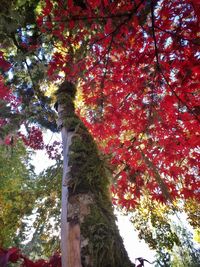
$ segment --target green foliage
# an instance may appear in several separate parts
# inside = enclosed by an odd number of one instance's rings
[[[26,255],[30,255],[34,258],[49,256],[59,249],[60,211],[60,204],[61,192],[60,188],[61,178],[61,162],[57,162],[55,165],[50,167],[38,176],[35,175],[33,167],[29,164],[31,154],[27,152],[24,146],[21,142],[18,142],[12,146],[14,147],[0,146],[0,247],[4,247],[17,246],[21,248]]]
[[[157,250],[156,258],[156,262],[155,267],[171,267],[171,255],[164,249],[160,248],[158,252]]]
[[[57,162],[56,164],[50,167],[43,172],[37,176],[34,182],[34,193],[35,197],[34,208],[32,211],[32,215],[26,218],[26,223],[23,230],[22,228],[19,234],[21,238],[26,243],[22,247],[25,254],[31,256],[32,258],[49,257],[56,251],[58,251],[60,247],[60,240],[59,236],[60,230],[60,213],[61,186],[60,188],[61,181],[61,177],[62,167],[61,162]],[[33,236],[27,244],[26,240],[29,235],[30,235],[30,231]],[[27,223],[31,221],[31,225],[29,227]]]
[[[150,201],[146,195],[143,200],[138,206],[131,219],[134,225],[139,232],[139,238],[144,239],[147,244],[153,249],[157,251],[163,249],[172,250],[174,244],[179,245],[181,244],[176,232],[173,229],[170,223],[169,212],[169,208],[166,206],[156,202],[157,201]]]
[[[174,205],[173,210],[168,206],[164,204],[159,203],[155,201],[150,201],[147,195],[142,198],[139,204],[134,212],[132,217],[132,221],[136,229],[138,230],[140,238],[146,241],[149,246],[156,251],[156,267],[195,267],[199,266],[200,251],[196,249],[194,245],[192,235],[184,227],[177,215],[178,209],[175,208],[175,202]],[[198,223],[197,217],[198,215],[197,203],[192,200],[187,202],[187,207],[191,207],[190,212],[188,209],[189,218],[195,227]]]
[[[17,32],[18,32],[19,28],[21,28],[21,30],[25,29],[27,25],[37,24],[35,22],[35,10],[39,2],[39,0],[23,1],[6,1],[2,0],[0,4],[0,11],[1,15],[0,20],[0,40],[3,46],[2,47],[6,47],[6,50],[8,53],[9,49],[16,47],[14,48],[22,51],[20,52],[25,52],[22,47],[18,38]]]
[[[4,146],[0,146],[0,246],[9,247],[7,246],[16,245],[17,239],[15,239],[17,231],[22,225],[22,219],[25,214],[30,214],[32,210],[33,206],[34,198],[33,191],[33,185],[30,178],[34,175],[27,163],[28,159],[28,155],[24,147],[21,142],[17,142],[13,148]]]
[[[16,129],[16,127],[21,121],[31,123],[35,122],[52,131],[57,131],[56,122],[56,117],[55,113],[52,109],[52,99],[46,96],[40,87],[42,82],[45,83],[45,77],[47,70],[48,61],[51,56],[52,45],[47,36],[43,36],[37,27],[36,18],[37,9],[39,9],[41,5],[41,1],[37,0],[32,0],[26,1],[22,0],[14,1],[1,1],[0,6],[0,35],[1,51],[3,51],[5,56],[12,66],[12,75],[8,75],[8,73],[2,73],[7,84],[17,96],[21,98],[20,115],[15,113],[15,121],[10,119],[10,128]],[[44,44],[48,42],[48,46]],[[42,47],[39,46],[43,43]]]
[[[144,240],[152,249],[156,250],[156,255],[157,261],[155,267],[178,267],[199,266],[199,251],[195,249],[192,241],[192,237],[183,226],[176,226],[180,224],[180,222],[176,217],[176,209],[171,210],[169,206],[149,200],[148,195],[143,197],[132,217],[132,221],[139,233],[139,237]],[[193,212],[191,208],[190,214],[193,214],[193,223],[195,226],[197,222],[194,215],[198,213],[198,211],[195,207],[194,203],[190,200],[190,204],[193,208]],[[175,217],[176,219],[176,223],[174,223]],[[191,201],[193,204],[192,206]]]
[[[172,253],[172,259],[171,266],[176,267],[198,267],[200,264],[200,249],[195,248],[194,244],[192,240],[192,236],[190,232],[189,231],[182,227],[176,227],[176,230],[181,240],[181,246],[179,247],[175,246]]]
[[[0,99],[0,119],[5,119],[6,121],[7,122],[3,125],[1,125],[0,134],[0,139],[2,139],[3,140],[9,133],[14,132],[20,127],[20,122],[22,118],[22,116],[16,113],[11,111],[11,109],[8,105],[5,100]]]
[[[191,198],[191,199],[186,200],[184,204],[184,210],[186,213],[187,214],[189,223],[196,229],[200,228],[200,202],[199,202],[196,200]]]

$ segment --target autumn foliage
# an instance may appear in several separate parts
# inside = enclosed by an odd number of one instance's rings
[[[21,255],[21,251],[17,248],[13,248],[15,247],[6,250],[0,248],[0,265],[1,267],[5,267],[8,266],[8,262],[13,263],[21,262],[21,267],[61,267],[61,258],[59,254],[54,254],[48,261],[41,259],[36,261],[32,261],[22,254]]]
[[[61,71],[65,73],[68,80],[79,81],[88,110],[84,114],[83,119],[97,141],[101,141],[100,146],[105,153],[112,155],[111,162],[115,167],[115,180],[112,188],[115,203],[129,209],[134,207],[145,192],[149,194],[152,199],[166,202],[175,199],[200,198],[199,191],[200,181],[198,176],[199,168],[199,120],[200,111],[199,102],[200,58],[199,1],[138,1],[68,1],[67,6],[61,1],[46,0],[42,15],[38,19],[38,24],[42,32],[51,34],[57,45],[49,67],[49,76],[53,79],[58,79]]]
[[[72,0],[64,1],[45,0],[40,2],[40,13],[37,17],[37,25],[32,28],[28,26],[25,30],[38,29],[37,38],[20,31],[15,32],[15,44],[19,53],[31,58],[38,57],[39,61],[48,53],[48,82],[58,83],[64,78],[78,84],[78,89],[84,103],[83,109],[77,107],[77,112],[94,137],[102,151],[107,155],[113,170],[113,183],[111,187],[113,195],[113,203],[127,210],[131,210],[137,206],[143,196],[148,196],[150,200],[166,203],[171,203],[175,200],[183,200],[192,199],[200,202],[200,181],[199,177],[200,147],[200,135],[199,131],[200,113],[200,99],[199,95],[200,81],[200,1],[196,0],[171,1],[163,0],[137,0],[117,1],[101,0]],[[21,104],[28,110],[30,101],[26,94],[20,96],[20,90],[12,90],[16,85],[9,85],[9,77],[8,73],[14,72],[16,67],[9,62],[9,50],[5,56],[5,47],[0,53],[0,109],[5,111],[0,113],[0,125],[2,129],[12,123],[12,118],[17,115],[21,116],[19,122],[26,127],[26,133],[18,129],[16,134],[12,130],[4,139],[0,139],[0,144],[13,145],[13,139],[21,139],[27,147],[34,149],[45,149],[50,158],[57,159],[60,152],[60,143],[45,144],[39,124],[33,123],[22,113]],[[48,261],[42,260],[35,262],[31,261],[16,248],[5,250],[0,248],[0,266],[6,266],[8,262],[20,261],[23,267],[41,267],[60,266],[60,259],[58,255]],[[37,94],[34,87],[35,99],[44,104]],[[26,64],[27,72],[31,73],[29,69],[34,66]]]
[[[200,56],[199,1],[138,1],[68,1],[67,5],[60,1],[46,0],[37,21],[39,29],[44,35],[48,35],[53,40],[54,50],[49,62],[48,75],[52,81],[62,78],[64,73],[68,80],[79,83],[84,99],[86,109],[77,111],[99,144],[104,153],[111,155],[110,163],[114,165],[114,183],[111,188],[114,195],[113,202],[128,209],[132,208],[137,204],[144,192],[150,195],[152,199],[166,202],[175,199],[200,198],[198,189],[200,184],[198,176],[199,168],[199,87],[200,73],[199,60]],[[40,130],[33,126],[26,136],[20,134],[25,144],[35,149],[41,149],[45,147]],[[0,84],[0,93],[1,99],[10,97],[10,93],[1,77]],[[1,51],[0,56],[0,68],[4,71],[9,71],[10,63],[6,61]],[[47,152],[51,154],[52,147],[47,147]],[[37,51],[38,44],[33,50]],[[6,120],[1,120],[2,125]]]

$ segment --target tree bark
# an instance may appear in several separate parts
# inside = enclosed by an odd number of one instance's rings
[[[61,129],[62,142],[63,146],[63,167],[62,188],[61,211],[61,245],[62,263],[62,267],[81,267],[80,250],[80,227],[68,222],[67,217],[68,219],[68,196],[69,194],[68,189],[69,175],[70,169],[68,165],[69,159],[69,148],[71,144],[71,140],[73,135],[73,131],[68,131],[67,128],[63,126],[63,120],[62,116],[65,110],[65,105],[61,104],[58,107],[58,128]]]
[[[64,164],[63,169],[62,194],[61,238],[62,267],[131,267],[135,265],[130,261],[126,252],[116,224],[116,219],[114,215],[109,190],[109,181],[104,162],[100,157],[96,144],[86,128],[79,118],[75,113],[74,104],[74,100],[76,89],[74,85],[66,81],[60,87],[57,92],[58,110],[58,127],[62,130]]]

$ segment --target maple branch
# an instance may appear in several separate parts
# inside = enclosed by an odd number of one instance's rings
[[[133,15],[138,9],[143,2],[145,0],[142,0],[138,5],[134,7],[134,9],[130,12],[126,13],[127,18],[118,25],[117,25],[115,29],[108,34],[103,37],[99,39],[98,39],[91,44],[92,45],[105,39],[111,35],[115,35],[119,29],[131,19]]]
[[[198,37],[194,39],[192,39],[192,40],[182,36],[176,32],[171,31],[163,29],[160,27],[156,25],[154,25],[155,28],[172,36],[177,37],[186,41],[190,42],[195,45],[198,46],[200,46],[200,37]]]
[[[158,58],[159,53],[157,45],[155,30],[155,22],[154,9],[154,5],[153,0],[151,2],[151,16],[152,28],[152,32],[154,43],[155,51],[155,55],[157,63],[157,67],[159,70],[160,66],[159,61],[159,56]]]
[[[105,39],[112,35],[110,44],[108,48],[101,59],[96,62],[91,69],[86,72],[90,72],[93,69],[101,62],[102,58],[106,58],[105,57],[109,52],[111,48],[111,46],[114,40],[114,36],[124,24],[126,24],[131,18],[131,14],[132,16],[133,12],[131,12],[129,16],[130,17],[126,19],[118,25],[117,26],[115,29],[108,34],[101,38],[95,41],[91,44],[90,43],[90,47],[91,47],[96,43]],[[138,11],[137,10],[140,5],[141,4],[144,0],[140,2],[140,4],[138,4],[137,9],[134,11]]]
[[[106,78],[108,66],[109,61],[110,57],[109,59],[109,54],[111,50],[112,45],[114,37],[114,36],[113,34],[107,50],[107,56],[105,64],[105,71],[101,81],[101,100],[100,98],[101,104],[101,110],[103,110],[103,103],[104,97],[103,93],[104,83]]]
[[[158,184],[166,200],[170,200],[171,204],[172,203],[172,199],[169,191],[168,190],[168,189],[160,175],[156,167],[152,161],[145,155],[141,148],[139,148],[141,155],[144,161],[149,168],[153,171],[156,181]]]
[[[92,71],[95,67],[99,65],[99,64],[106,56],[108,52],[108,50],[107,48],[105,52],[101,57],[100,55],[100,59],[95,62],[90,69],[89,69],[84,73],[88,73]]]
[[[45,22],[51,21],[52,22],[56,23],[63,22],[78,21],[87,20],[85,21],[90,20],[105,20],[111,18],[130,17],[128,16],[130,16],[132,12],[125,12],[127,13],[116,14],[112,14],[108,16],[99,16],[101,17],[95,16],[85,17],[75,16],[71,16],[71,18],[62,19],[58,20],[59,19],[55,20],[45,20]]]
[[[152,29],[153,41],[154,39],[155,54],[157,65],[157,69],[159,70],[167,84],[171,91],[174,95],[187,109],[196,119],[199,123],[200,121],[200,120],[196,114],[193,111],[178,95],[172,87],[168,80],[164,74],[163,69],[162,71],[161,65],[159,59],[159,51],[157,46],[157,42],[155,32],[155,22],[154,11],[154,7],[153,0],[151,2],[151,13]]]
[[[91,48],[94,44],[107,38],[112,35],[110,43],[108,48],[101,59],[97,61],[93,66],[91,66],[93,67],[86,72],[90,72],[93,69],[100,63],[102,58],[105,58],[109,53],[111,49],[112,45],[113,41],[114,43],[114,38],[115,34],[119,31],[121,27],[129,21],[132,17],[132,16],[138,9],[143,2],[145,0],[143,0],[137,5],[135,5],[134,10],[133,8],[132,12],[128,13],[128,17],[118,25],[117,25],[115,29],[108,34],[101,38],[95,41],[91,44],[90,45]],[[104,83],[106,76],[107,72],[107,68],[109,60],[109,55],[106,60],[105,69],[106,69],[102,79],[101,82],[101,101],[100,106],[101,104],[101,109],[103,109],[103,91]]]
[[[186,107],[189,112],[194,116],[196,120],[200,123],[200,120],[193,110],[186,104],[188,103],[186,103],[180,98],[171,85],[163,72],[163,71],[160,67],[160,71],[163,77],[171,91],[174,95],[180,102],[181,104],[182,102],[182,105]]]
[[[116,180],[120,175],[122,171],[127,171],[129,168],[129,166],[126,161],[120,160],[119,161],[123,166],[123,167],[119,172],[114,175],[113,180]],[[132,137],[129,141],[133,143],[126,148],[128,150],[130,150],[134,145],[134,144],[137,140],[138,139],[134,136],[135,137]],[[124,143],[121,143],[119,147],[120,148],[122,148],[124,145]]]

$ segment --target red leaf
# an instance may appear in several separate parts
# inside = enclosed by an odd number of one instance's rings
[[[35,262],[32,261],[25,257],[24,258],[23,257],[24,261],[22,265],[22,267],[48,267],[48,263],[44,260],[42,259]]]
[[[183,188],[181,191],[181,192],[183,195],[185,199],[187,199],[194,196],[194,194],[193,190],[187,188]]]
[[[87,2],[92,8],[96,8],[100,6],[101,4],[101,0],[87,0]]]
[[[18,248],[13,248],[15,247],[11,248],[7,250],[5,250],[0,248],[0,266],[2,267],[6,267],[9,261],[13,262],[13,263],[17,262],[20,257],[19,250]]]
[[[3,53],[4,52],[0,51],[0,68],[4,71],[8,71],[11,66],[11,64],[7,61],[4,59]]]
[[[49,265],[53,267],[61,267],[61,255],[59,253],[55,253],[50,259],[49,261]]]

